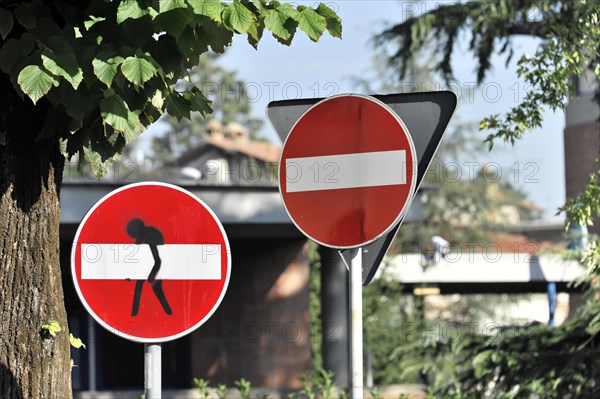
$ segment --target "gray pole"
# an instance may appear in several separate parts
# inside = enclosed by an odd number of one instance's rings
[[[161,344],[145,344],[145,368],[144,372],[145,386],[145,399],[161,399]]]
[[[97,373],[96,369],[97,365],[96,347],[97,343],[95,332],[95,323],[91,315],[88,312],[87,318],[88,344],[88,371],[89,391],[97,391]]]
[[[345,389],[350,387],[349,354],[349,341],[348,337],[349,327],[348,276],[348,272],[337,250],[320,246],[319,251],[321,266],[321,302],[322,346],[323,368],[333,372],[336,386]]]
[[[353,255],[350,266],[350,309],[351,315],[350,320],[351,364],[350,366],[352,382],[351,391],[351,399],[361,399],[364,397],[363,384],[363,347],[362,314],[362,248],[359,248]]]

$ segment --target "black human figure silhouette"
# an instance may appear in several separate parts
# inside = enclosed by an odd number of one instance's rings
[[[128,224],[126,229],[129,236],[135,239],[137,244],[145,244],[149,245],[154,259],[154,265],[147,279],[166,314],[172,315],[172,311],[165,296],[162,285],[163,280],[155,280],[160,269],[161,261],[157,246],[164,244],[164,238],[160,231],[154,227],[145,225],[141,219],[132,219]],[[145,280],[138,280],[136,283],[133,300],[132,317],[138,314],[141,296]]]

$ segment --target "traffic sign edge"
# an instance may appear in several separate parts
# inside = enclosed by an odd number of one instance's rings
[[[173,184],[155,181],[144,181],[130,184],[117,188],[104,196],[99,200],[87,211],[79,225],[75,235],[71,249],[71,275],[76,292],[80,301],[86,310],[98,324],[108,331],[120,337],[134,342],[143,343],[159,343],[172,341],[191,333],[203,325],[216,311],[223,300],[229,285],[232,265],[231,260],[231,253],[229,241],[224,228],[222,224],[214,212],[205,202],[188,191],[178,186]],[[205,208],[211,215],[214,219],[223,235],[226,249],[228,265],[225,280],[221,294],[209,312],[197,323],[191,327],[180,333],[161,338],[146,338],[134,336],[117,330],[104,321],[94,312],[85,299],[80,289],[77,279],[75,268],[75,255],[77,248],[79,235],[85,223],[95,210],[106,200],[122,191],[139,186],[162,186],[174,189],[189,196]]]
[[[416,182],[418,174],[418,162],[416,150],[412,136],[406,125],[397,113],[392,110],[389,106],[382,101],[372,96],[352,93],[346,94],[341,94],[321,99],[308,108],[293,124],[283,144],[279,160],[279,171],[282,167],[282,160],[286,143],[287,143],[292,131],[305,115],[309,113],[312,109],[325,102],[334,99],[342,97],[359,97],[373,102],[379,105],[384,109],[399,123],[406,134],[410,149],[413,162],[413,170],[408,199],[393,222],[377,236],[358,245],[346,246],[336,246],[319,241],[304,231],[296,222],[290,213],[284,199],[281,184],[277,184],[284,208],[293,223],[303,235],[320,245],[330,248],[340,250],[349,250],[363,247],[382,238],[392,230],[403,218],[408,209],[416,190]],[[267,114],[267,118],[272,127],[274,128],[270,120]],[[279,173],[279,179],[281,179],[281,173]]]

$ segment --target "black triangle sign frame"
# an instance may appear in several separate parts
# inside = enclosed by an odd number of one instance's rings
[[[457,97],[453,92],[447,91],[378,95],[371,96],[387,104],[404,122],[413,139],[418,161],[418,167],[416,187],[417,191],[438,147],[455,110],[457,105]],[[294,125],[307,110],[323,98],[306,99],[285,100],[270,102],[267,107],[266,115],[281,141],[284,142]],[[385,235],[379,239],[363,247],[362,255],[363,275],[363,285],[369,285],[400,227],[403,219]],[[348,266],[354,250],[340,250],[339,252]]]

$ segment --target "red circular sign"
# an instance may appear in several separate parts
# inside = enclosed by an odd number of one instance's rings
[[[286,210],[297,227],[306,235],[320,244],[335,248],[356,248],[372,242],[387,232],[399,222],[414,194],[416,182],[417,162],[413,141],[403,122],[387,105],[372,97],[357,95],[341,95],[328,98],[314,105],[296,122],[285,142],[280,160],[279,173],[280,190]]]
[[[72,273],[75,287],[83,304],[96,321],[110,331],[122,337],[139,342],[162,342],[176,339],[193,331],[205,322],[216,310],[223,298],[229,282],[231,267],[230,249],[227,237],[221,224],[210,208],[194,195],[176,186],[162,183],[146,182],[125,186],[110,193],[96,203],[83,219],[75,236],[71,255]]]

